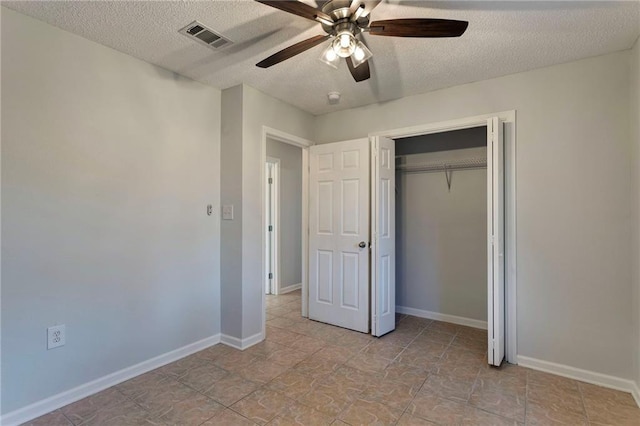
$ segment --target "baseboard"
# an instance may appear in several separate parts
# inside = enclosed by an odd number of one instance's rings
[[[284,294],[288,293],[301,289],[302,285],[301,283],[297,283],[299,284],[290,285],[286,287],[280,288],[279,294]]]
[[[244,339],[240,339],[232,336],[226,335],[225,334],[221,335],[220,342],[226,345],[240,350],[244,350],[264,340],[263,332],[261,332],[254,335]]]
[[[34,419],[50,412],[108,388],[177,360],[214,345],[220,343],[221,335],[217,334],[134,365],[84,384],[3,415],[0,419],[0,424],[4,426],[12,426],[21,424]]]
[[[462,325],[485,330],[487,329],[487,322],[469,318],[445,314],[429,311],[408,307],[400,306],[396,306],[396,312],[398,313],[410,315],[418,317],[447,322],[455,324]]]
[[[630,392],[640,407],[640,392],[637,385],[634,381],[591,371],[528,357],[520,355],[518,355],[518,365],[529,368],[581,381],[608,388],[628,392]]]
[[[634,382],[633,385],[633,389],[631,393],[637,405],[640,407],[640,389],[637,382]]]

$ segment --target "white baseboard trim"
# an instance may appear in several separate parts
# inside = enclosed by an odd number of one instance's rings
[[[581,381],[608,388],[628,392],[630,392],[640,407],[640,391],[636,382],[618,377],[590,371],[565,365],[541,360],[520,355],[518,355],[518,365],[529,368]]]
[[[396,312],[398,313],[410,315],[418,317],[447,322],[486,330],[488,326],[486,321],[484,321],[457,316],[428,311],[409,307],[400,306],[396,306]]]
[[[221,336],[217,334],[142,362],[65,391],[3,415],[0,419],[0,424],[4,426],[12,426],[24,423],[108,388],[177,360],[219,343]]]
[[[640,407],[640,387],[639,387],[637,382],[634,382],[633,387],[633,389],[631,393],[637,405]]]
[[[297,283],[299,284],[288,285],[290,286],[280,288],[279,294],[284,294],[295,291],[301,289],[302,285],[301,283]]]
[[[244,350],[264,340],[263,332],[261,332],[254,335],[244,339],[240,339],[235,337],[223,334],[221,337],[220,342],[226,345],[240,350]]]

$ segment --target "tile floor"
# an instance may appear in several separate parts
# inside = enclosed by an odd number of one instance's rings
[[[114,425],[290,425],[498,425],[640,425],[640,412],[631,395],[511,365],[503,365],[500,369],[488,367],[485,360],[486,331],[407,316],[398,316],[397,330],[380,339],[300,318],[300,292],[275,297],[268,296],[267,340],[242,352],[220,344],[99,393],[35,420],[29,425]]]

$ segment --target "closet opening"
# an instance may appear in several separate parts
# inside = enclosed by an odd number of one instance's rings
[[[395,139],[396,165],[396,312],[406,314],[487,330],[487,281],[488,267],[487,226],[488,222],[487,199],[487,126],[463,129]]]

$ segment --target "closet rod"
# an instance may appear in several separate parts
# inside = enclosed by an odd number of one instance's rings
[[[406,173],[420,173],[437,172],[448,171],[463,170],[486,169],[487,165],[486,160],[472,160],[448,163],[428,164],[404,164],[396,165],[396,170]]]

